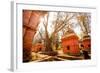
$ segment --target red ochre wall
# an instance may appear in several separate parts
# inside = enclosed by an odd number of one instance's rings
[[[36,32],[39,21],[41,13],[42,12],[37,11],[27,10],[23,10],[23,62],[27,62],[31,60],[31,51],[33,50],[31,50],[33,38]]]
[[[85,39],[82,41],[82,45],[83,45],[85,50],[90,52],[91,48],[91,39],[87,38],[89,39]]]
[[[38,44],[32,45],[32,52],[36,52],[43,51],[44,47],[44,45],[40,43],[36,43]]]
[[[65,54],[74,55],[79,55],[80,53],[79,47],[78,38],[76,35],[71,35],[73,36],[66,37],[62,39],[62,45],[63,51]],[[67,45],[68,46],[70,47],[69,51],[68,49]]]

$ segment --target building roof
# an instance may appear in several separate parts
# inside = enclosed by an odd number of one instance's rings
[[[78,37],[74,31],[75,30],[73,30],[70,28],[68,28],[68,32],[67,30],[64,35],[63,34],[62,39],[72,36],[74,36],[78,38]]]
[[[87,39],[91,39],[91,36],[89,35],[84,35],[82,39],[82,41]]]

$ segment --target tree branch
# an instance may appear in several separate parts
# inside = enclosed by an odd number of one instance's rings
[[[60,24],[61,26],[55,31],[58,32],[62,29],[67,25],[70,23],[68,23],[70,19],[72,19],[75,15],[76,14],[72,15],[69,19],[66,15],[66,18],[64,20],[62,24]],[[68,18],[68,19],[67,20],[67,18]]]

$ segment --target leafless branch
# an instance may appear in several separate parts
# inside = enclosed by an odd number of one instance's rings
[[[71,20],[75,15],[76,14],[72,15],[69,19],[68,16],[66,16],[63,22],[62,21],[62,25],[61,23],[58,29],[56,29],[55,33],[59,32],[59,31],[65,27],[67,25],[69,25],[69,20]]]

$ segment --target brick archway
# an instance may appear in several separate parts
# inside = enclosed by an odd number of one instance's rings
[[[31,60],[31,53],[32,41],[35,34],[36,33],[39,22],[41,15],[42,15],[45,13],[40,11],[27,10],[23,10],[23,62],[27,62]]]

